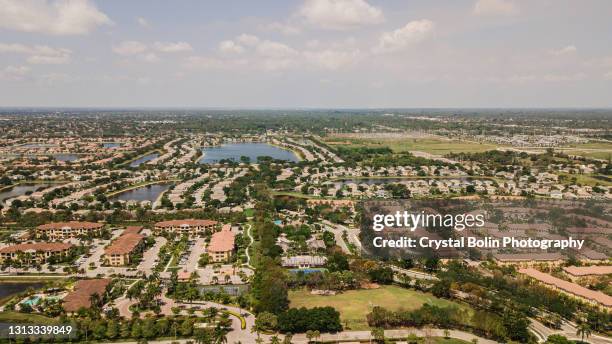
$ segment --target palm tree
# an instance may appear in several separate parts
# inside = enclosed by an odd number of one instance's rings
[[[227,343],[227,339],[226,332],[218,323],[213,332],[214,340],[215,343],[218,344],[223,344]]]
[[[584,343],[585,336],[587,339],[592,333],[591,327],[590,326],[586,321],[582,321],[582,322],[578,324],[577,331],[576,335],[581,335],[581,339]]]
[[[314,338],[314,331],[310,330],[307,330],[306,332],[306,336],[308,340],[308,343],[311,343],[313,338]]]
[[[213,339],[212,339],[208,330],[200,330],[202,331],[197,331],[195,338],[197,344],[211,344],[213,343]]]
[[[270,342],[268,343],[273,344],[281,344],[281,342],[278,336],[276,335],[275,335],[270,338]]]

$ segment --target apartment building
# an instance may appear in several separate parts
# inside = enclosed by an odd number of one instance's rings
[[[38,238],[45,237],[51,240],[60,240],[77,237],[82,235],[99,236],[103,228],[103,224],[91,222],[71,221],[67,222],[62,222],[50,223],[41,225],[36,228],[36,235]]]
[[[166,232],[175,233],[181,235],[197,236],[206,232],[213,232],[218,226],[218,222],[216,221],[205,219],[186,219],[182,220],[173,220],[158,222],[155,224],[154,228],[156,232]]]

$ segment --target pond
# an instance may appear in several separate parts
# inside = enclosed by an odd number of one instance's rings
[[[13,187],[0,192],[0,203],[4,202],[7,199],[24,195],[28,192],[33,192],[40,189],[46,188],[57,184],[43,183],[23,183],[25,184],[20,184]]]
[[[161,193],[165,191],[169,188],[171,184],[165,183],[161,183],[159,184],[154,184],[141,187],[126,191],[110,198],[111,201],[118,201],[116,200],[128,201],[133,200],[141,202],[142,201],[147,201],[155,202]]]
[[[76,160],[79,159],[79,156],[74,154],[54,154],[53,156],[56,160],[64,162],[71,162]]]
[[[129,165],[131,167],[137,167],[144,163],[152,160],[160,156],[159,155],[158,153],[152,153],[139,158],[136,160],[132,161]]]
[[[121,143],[115,142],[105,142],[103,143],[102,144],[103,148],[116,148],[121,146]]]
[[[224,144],[220,146],[210,147],[206,147],[202,149],[204,155],[199,161],[199,163],[215,163],[226,158],[240,163],[241,156],[246,156],[250,158],[250,162],[254,163],[257,162],[257,157],[262,156],[268,156],[274,159],[295,162],[299,161],[298,157],[291,151],[284,149],[265,143],[237,143],[233,144]]]
[[[35,289],[35,290],[44,286],[44,283],[12,283],[0,282],[0,299],[2,299],[25,291],[29,288]]]

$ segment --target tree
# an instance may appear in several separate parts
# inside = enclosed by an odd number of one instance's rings
[[[349,269],[349,265],[348,260],[345,255],[339,252],[334,252],[333,254],[329,255],[327,261],[326,266],[329,271],[332,272],[348,270]]]
[[[266,331],[275,330],[277,327],[278,323],[278,319],[276,315],[268,312],[263,312],[259,314],[258,314],[255,320],[255,326],[261,331]]]
[[[285,272],[281,267],[276,264],[274,260],[268,257],[263,257],[260,264],[260,267],[256,270],[252,285],[252,291],[255,301],[255,309],[257,313],[265,312],[269,312],[274,314],[278,314],[287,309],[289,303],[288,296],[288,291]]]
[[[546,344],[572,344],[575,342],[569,340],[564,336],[556,334],[548,336],[548,337],[545,343]]]
[[[106,338],[111,339],[112,339],[116,338],[119,334],[119,326],[116,320],[111,320],[107,322],[106,334]]]
[[[431,291],[434,296],[441,298],[450,298],[451,296],[451,283],[449,280],[443,279],[438,281],[432,286]]]
[[[578,324],[577,328],[577,332],[576,334],[581,336],[581,340],[584,341],[585,337],[588,338],[592,333],[592,331],[590,326],[586,321],[582,321]]]
[[[384,343],[385,339],[384,329],[379,327],[376,327],[371,330],[370,334],[374,339],[377,343]]]
[[[313,338],[315,338],[315,334],[314,331],[310,330],[309,330],[307,331],[306,332],[306,336],[308,340],[308,343],[311,343]]]

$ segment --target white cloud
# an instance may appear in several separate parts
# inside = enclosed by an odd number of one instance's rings
[[[318,67],[331,70],[337,70],[344,67],[349,66],[355,63],[360,54],[359,50],[351,51],[323,50],[324,51],[308,51],[303,54],[306,60]]]
[[[558,49],[551,50],[550,53],[557,56],[571,54],[576,52],[577,50],[577,48],[573,45],[569,45]]]
[[[508,0],[478,0],[475,4],[473,9],[473,13],[477,15],[514,15],[519,12],[519,8],[512,2]]]
[[[219,43],[219,50],[224,53],[234,53],[238,54],[243,53],[245,49],[240,45],[231,40],[226,40]]]
[[[290,24],[279,22],[274,22],[263,26],[263,29],[269,31],[279,32],[284,35],[296,35],[301,33],[301,29],[298,27]]]
[[[30,72],[30,68],[26,66],[8,66],[0,71],[0,79],[11,81],[18,81],[25,80]]]
[[[309,24],[327,29],[343,30],[365,25],[376,24],[384,21],[384,16],[382,10],[369,4],[363,0],[306,0],[298,12],[298,15],[304,18]]]
[[[291,57],[297,55],[297,51],[294,49],[282,43],[271,41],[266,40],[257,45],[257,52],[261,55],[266,57],[277,58],[282,58]]]
[[[260,41],[258,37],[253,35],[246,34],[242,34],[236,38],[236,41],[245,45],[249,46],[253,46],[257,45]]]
[[[148,53],[140,56],[146,62],[152,63],[160,61],[160,58],[154,53]]]
[[[403,27],[393,31],[383,33],[380,38],[378,47],[375,50],[379,52],[391,52],[401,50],[406,48],[413,44],[420,42],[431,34],[434,29],[435,25],[432,21],[425,19],[412,21]]]
[[[112,24],[112,22],[107,15],[99,11],[91,1],[87,0],[0,0],[0,28],[25,32],[29,32],[56,35],[80,35],[89,33],[98,26]]]
[[[136,41],[124,41],[117,45],[112,47],[113,52],[120,55],[127,56],[143,53],[147,50],[147,47],[144,43]]]
[[[136,20],[139,25],[144,28],[151,28],[151,23],[150,25],[149,21],[142,17],[140,17],[136,18]]]
[[[26,61],[31,64],[65,64],[70,62],[72,50],[61,48],[53,48],[48,46],[40,45],[31,46],[20,44],[8,44],[0,43],[0,53],[9,53],[22,54],[27,56]]]
[[[189,43],[180,41],[181,42],[155,42],[153,46],[157,51],[168,53],[173,53],[182,52],[193,51],[192,47]]]

